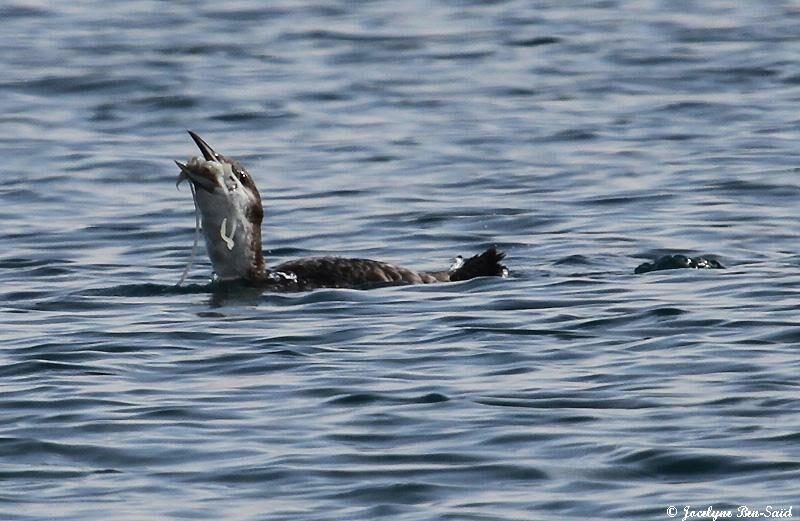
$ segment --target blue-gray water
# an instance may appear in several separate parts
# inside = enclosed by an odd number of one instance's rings
[[[800,250],[798,144],[800,137],[800,6],[795,2],[638,1],[550,2],[546,1],[284,2],[4,2],[0,7],[0,223],[0,520],[370,520],[667,519],[667,506],[697,508],[799,508],[800,475]],[[322,291],[289,295],[209,292],[210,265],[202,250],[185,289],[173,288],[190,254],[194,220],[189,190],[175,191],[176,160],[197,154],[184,129],[194,129],[221,152],[244,161],[260,187],[266,205],[265,249],[272,264],[304,255],[335,254],[376,258],[423,269],[445,269],[456,254],[472,254],[494,243],[507,252],[512,277],[436,286]],[[631,274],[636,265],[661,253],[716,254],[729,269]]]

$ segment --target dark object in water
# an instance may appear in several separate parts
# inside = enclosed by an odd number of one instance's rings
[[[641,274],[656,271],[685,268],[698,269],[724,269],[725,267],[717,260],[712,258],[700,257],[693,258],[678,254],[673,255],[667,255],[659,258],[651,263],[644,263],[638,266],[634,271],[635,274]]]

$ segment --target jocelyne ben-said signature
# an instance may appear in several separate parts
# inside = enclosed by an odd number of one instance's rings
[[[715,509],[712,505],[702,509],[696,509],[689,505],[679,507],[672,505],[667,508],[667,517],[671,519],[675,518],[679,518],[683,521],[710,519],[712,521],[716,521],[720,519],[787,519],[793,517],[792,506],[784,507],[778,507],[771,505],[767,505],[761,508],[752,508],[744,505],[734,509]]]

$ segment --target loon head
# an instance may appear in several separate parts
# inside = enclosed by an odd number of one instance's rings
[[[264,263],[261,247],[261,225],[263,218],[263,210],[260,195],[250,174],[239,163],[216,152],[194,132],[188,131],[202,153],[203,158],[193,157],[185,164],[176,161],[181,171],[177,179],[177,183],[187,180],[193,184],[196,204],[201,216],[203,233],[210,258],[217,278],[222,280],[241,279],[256,281],[264,275]]]

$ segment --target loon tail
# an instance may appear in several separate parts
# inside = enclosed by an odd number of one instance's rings
[[[473,256],[461,262],[457,262],[449,273],[449,279],[451,282],[467,280],[477,277],[486,276],[493,276],[506,277],[508,274],[508,270],[501,262],[505,257],[505,253],[499,251],[493,246],[482,253]]]

